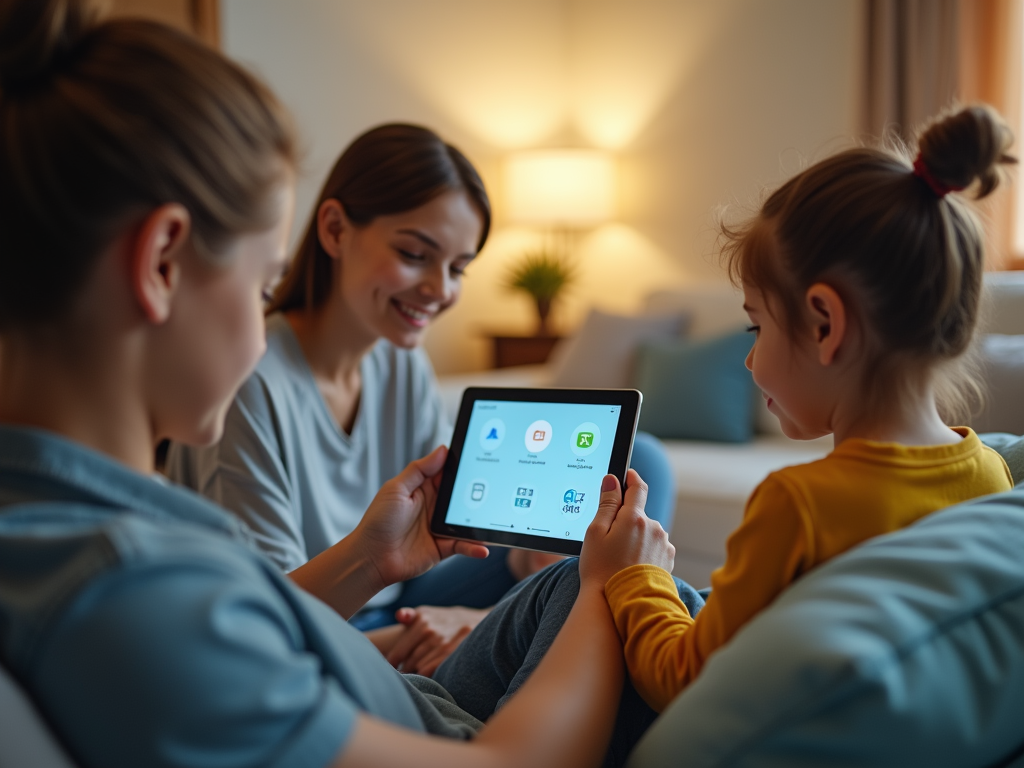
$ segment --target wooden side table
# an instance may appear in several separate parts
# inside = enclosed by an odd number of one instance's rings
[[[554,347],[563,338],[557,335],[527,336],[492,334],[487,334],[493,345],[493,368],[501,368],[522,365],[541,364],[545,363]]]

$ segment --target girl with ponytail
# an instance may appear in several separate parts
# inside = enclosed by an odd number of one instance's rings
[[[939,407],[958,391],[950,375],[968,350],[977,322],[984,258],[982,228],[959,194],[968,190],[982,198],[998,186],[1000,165],[1015,162],[1006,153],[1013,137],[995,111],[979,105],[940,118],[923,131],[915,160],[897,150],[859,148],[840,153],[803,171],[769,196],[755,217],[740,228],[723,228],[726,264],[735,283],[742,287],[755,341],[745,363],[788,437],[807,440],[832,433],[836,450],[819,461],[773,472],[749,498],[742,524],[728,539],[726,564],[712,575],[712,592],[695,617],[679,601],[675,583],[650,552],[666,548],[653,533],[646,561],[639,565],[626,548],[605,541],[589,551],[603,565],[607,597],[624,644],[631,678],[645,700],[659,711],[699,674],[707,658],[802,574],[869,538],[900,529],[941,508],[981,495],[1009,490],[1013,484],[1007,465],[967,427],[947,427]]]

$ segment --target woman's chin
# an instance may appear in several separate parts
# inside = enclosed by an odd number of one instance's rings
[[[404,327],[401,326],[390,329],[383,336],[395,346],[405,349],[412,349],[420,345],[423,339],[428,326],[414,327],[405,322]]]

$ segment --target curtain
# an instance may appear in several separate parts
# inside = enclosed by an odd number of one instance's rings
[[[890,130],[905,140],[912,139],[915,131],[926,120],[948,105],[956,94],[958,82],[958,0],[867,0],[867,70],[863,129],[869,136],[881,136]]]
[[[1022,154],[1021,115],[1021,53],[1024,22],[1021,0],[866,0],[866,40],[862,130],[870,137],[879,137],[891,132],[908,142],[927,119],[958,102],[962,103],[987,102],[999,110],[1014,131],[1016,155]],[[986,222],[990,266],[996,268],[1024,268],[1024,197],[1008,184],[976,207]]]

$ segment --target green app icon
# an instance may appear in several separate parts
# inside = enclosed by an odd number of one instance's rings
[[[576,445],[580,448],[589,448],[593,445],[594,433],[592,432],[579,432],[577,435]]]

